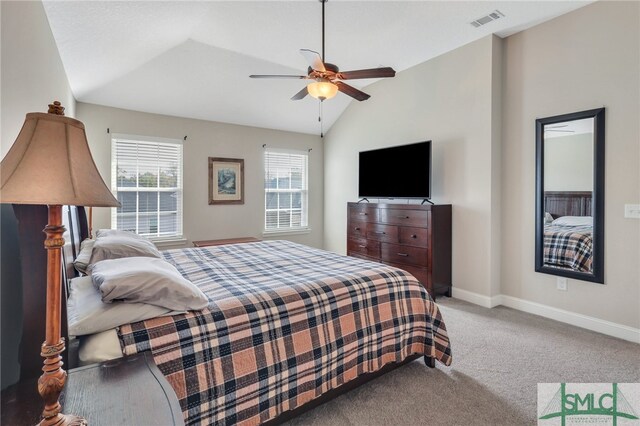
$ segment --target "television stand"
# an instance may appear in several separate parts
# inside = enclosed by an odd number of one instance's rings
[[[367,198],[363,197],[362,199],[357,202],[358,203],[362,203],[360,202],[366,201],[368,203],[370,202]]]
[[[423,202],[422,200],[421,205],[424,205],[425,203],[426,202],[432,205],[433,205],[435,204],[428,199],[423,199]]]

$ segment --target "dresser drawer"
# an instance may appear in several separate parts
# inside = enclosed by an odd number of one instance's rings
[[[398,244],[383,243],[381,246],[381,259],[385,262],[398,263],[419,266],[428,267],[428,249],[415,247],[396,245]]]
[[[373,258],[380,259],[380,242],[375,240],[357,239],[349,239],[347,242],[347,249],[350,254],[357,253]]]
[[[386,263],[390,266],[407,271],[417,279],[418,279],[423,286],[429,291],[429,276],[427,268],[391,263]]]
[[[404,244],[412,246],[423,247],[428,247],[429,230],[425,228],[407,227],[399,227],[399,240],[400,244]]]
[[[377,224],[369,224],[367,230],[367,239],[380,241],[385,242],[389,242],[398,243],[398,227],[389,225]]]
[[[389,224],[415,226],[427,226],[427,221],[429,213],[428,211],[420,210],[389,209],[388,209],[380,209],[379,214],[379,222]]]
[[[357,258],[373,262],[375,262],[379,263],[379,258],[372,258],[362,254],[354,252],[350,252],[349,251],[348,256]]]
[[[374,222],[378,220],[378,210],[377,208],[365,205],[360,206],[354,206],[349,209],[349,219],[353,220]]]
[[[367,234],[368,223],[355,220],[350,220],[348,226],[348,230],[347,234],[348,238],[365,239]]]

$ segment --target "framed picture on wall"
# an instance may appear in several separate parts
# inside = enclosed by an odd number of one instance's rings
[[[244,204],[244,159],[239,159],[208,157],[209,169],[209,205],[222,204]]]

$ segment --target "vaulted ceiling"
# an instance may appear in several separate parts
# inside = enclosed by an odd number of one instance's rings
[[[299,53],[300,47],[321,51],[321,3],[316,0],[293,1],[220,1],[198,2],[172,1],[44,1],[44,7],[75,97],[79,101],[148,112],[314,134],[319,134],[319,101],[310,97],[296,102],[289,99],[305,85],[305,80],[255,80],[247,77],[251,74],[306,74],[307,63]],[[337,64],[343,70],[391,66],[398,72],[492,33],[504,37],[587,4],[591,1],[386,1],[354,1],[332,0],[326,4],[326,61]],[[323,127],[326,132],[351,102],[356,102],[342,93],[323,104]],[[470,22],[494,11],[498,10],[506,16],[475,29]],[[359,80],[354,86],[364,88],[374,80]],[[364,102],[377,102],[374,97]]]

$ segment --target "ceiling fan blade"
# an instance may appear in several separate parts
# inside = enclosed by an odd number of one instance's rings
[[[390,67],[383,67],[381,68],[366,69],[360,70],[346,71],[338,73],[338,78],[345,80],[352,79],[380,78],[391,77],[395,77],[395,70]]]
[[[300,53],[304,56],[308,63],[310,67],[314,70],[325,72],[326,70],[323,62],[321,57],[319,53],[308,49],[300,49]]]
[[[351,86],[339,81],[333,83],[338,86],[338,90],[343,93],[354,98],[359,101],[363,101],[369,99],[371,96]]]
[[[251,75],[248,77],[253,78],[267,78],[286,79],[305,79],[309,78],[307,76],[289,75]]]
[[[304,88],[294,95],[291,99],[292,100],[300,100],[304,98],[308,93],[308,90],[306,86]]]

